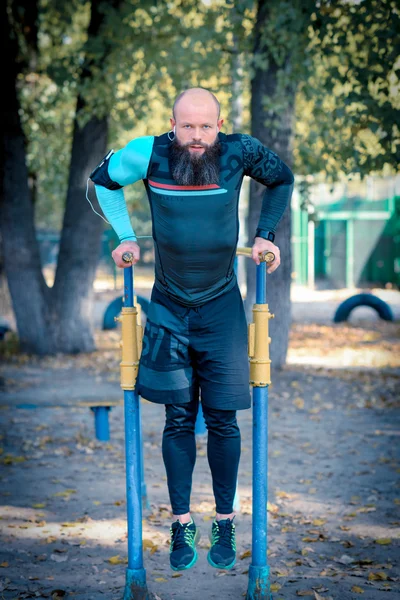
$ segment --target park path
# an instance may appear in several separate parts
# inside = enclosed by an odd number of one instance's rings
[[[293,366],[273,375],[273,384],[270,389],[269,506],[269,559],[274,600],[308,597],[318,600],[374,600],[399,597],[400,517],[399,413],[396,404],[399,376],[397,369],[328,369]],[[68,357],[38,360],[20,357],[5,364],[1,370],[0,415],[1,422],[0,457],[0,599],[32,598],[74,598],[78,600],[122,600],[126,557],[126,541],[123,408],[119,405],[110,412],[111,439],[108,444],[95,441],[91,410],[78,406],[79,401],[95,398],[121,400],[116,363],[118,333],[108,334],[112,344],[102,350],[103,363],[97,355],[85,359]],[[145,470],[149,506],[144,515],[144,559],[149,588],[155,600],[203,600],[211,598],[241,600],[246,590],[251,543],[251,410],[238,413],[242,436],[242,455],[239,477],[241,510],[237,517],[238,561],[232,572],[214,570],[205,561],[214,506],[204,437],[198,437],[192,509],[202,534],[198,564],[186,573],[173,573],[168,566],[168,533],[170,518],[165,474],[160,451],[163,408],[142,400]],[[42,409],[12,409],[13,405],[32,402]],[[111,364],[104,369],[104,358]]]

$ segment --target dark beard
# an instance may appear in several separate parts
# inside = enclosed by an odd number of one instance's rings
[[[188,145],[181,145],[175,137],[170,147],[169,154],[171,173],[174,179],[179,185],[192,186],[200,186],[214,184],[218,184],[220,167],[219,160],[221,149],[221,145],[218,140],[211,145],[201,144],[206,150],[200,155],[191,154]]]

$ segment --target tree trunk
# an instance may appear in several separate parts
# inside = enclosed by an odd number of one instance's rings
[[[42,274],[39,250],[36,238],[34,224],[34,211],[28,183],[28,172],[26,162],[26,142],[19,115],[20,107],[17,90],[17,79],[21,67],[18,44],[14,26],[7,10],[7,3],[3,3],[2,26],[3,56],[7,56],[7,66],[3,71],[3,109],[1,115],[3,137],[2,138],[0,162],[0,219],[2,250],[4,265],[18,329],[21,348],[28,352],[45,353],[47,349],[46,328],[48,289]],[[31,48],[36,43],[32,41]],[[32,10],[33,1],[30,5]]]
[[[256,65],[260,65],[262,55],[265,66],[257,66],[254,71],[254,76],[251,82],[251,95],[252,135],[257,138],[266,146],[278,154],[281,159],[292,168],[292,142],[294,126],[294,111],[296,86],[294,82],[287,83],[285,91],[286,108],[278,113],[271,109],[265,110],[265,99],[272,99],[276,94],[279,72],[289,67],[290,56],[287,56],[283,67],[278,67],[265,45],[263,32],[270,17],[270,3],[266,0],[259,0],[255,32],[254,56]],[[276,317],[270,322],[271,356],[274,368],[280,368],[285,364],[288,345],[288,340],[291,317],[290,289],[291,283],[291,211],[289,205],[277,229],[275,242],[281,252],[281,266],[271,275],[267,275],[267,300],[271,311]],[[262,197],[266,188],[252,180],[250,188],[250,198],[248,218],[248,245],[252,245],[261,209]],[[255,269],[248,265],[247,272],[247,285],[246,310],[249,318],[255,298]],[[269,61],[264,61],[267,55]]]
[[[94,116],[82,127],[75,118],[67,197],[56,274],[53,289],[53,299],[54,303],[52,335],[54,348],[59,351],[71,353],[94,351],[93,327],[93,285],[100,254],[101,235],[105,224],[92,210],[85,197],[88,174],[105,154],[108,134],[108,119]],[[102,6],[104,0],[92,0],[91,19],[88,30],[88,42],[96,40],[101,33],[104,17]],[[87,60],[82,71],[80,82],[82,86],[91,79],[91,60]],[[77,103],[76,116],[85,108],[84,96],[78,96]],[[116,10],[123,0],[113,0],[109,3]],[[104,56],[107,56],[108,44],[105,38],[103,42]]]
[[[3,104],[5,108],[2,113],[3,137],[1,163],[0,222],[5,268],[16,320],[21,350],[37,354],[68,353],[94,350],[94,344],[91,325],[91,306],[93,282],[100,253],[100,242],[103,222],[91,212],[90,206],[85,198],[87,177],[92,168],[105,154],[108,129],[107,119],[92,117],[85,126],[80,127],[75,117],[75,123],[66,207],[56,276],[53,289],[49,289],[42,274],[40,256],[35,232],[33,205],[29,188],[26,161],[26,142],[19,116],[19,104],[17,84],[19,75],[24,72],[24,65],[19,62],[20,52],[15,27],[19,25],[15,20],[10,21],[5,2],[3,10],[2,28],[4,48],[3,55],[8,57],[8,67],[3,74]],[[98,39],[104,16],[101,6],[103,0],[92,0],[92,11],[88,34],[89,40]],[[89,81],[91,74],[89,60],[82,71],[81,80]],[[77,113],[84,105],[84,100],[78,96]],[[115,0],[111,3],[116,7],[122,0]],[[20,26],[20,33],[27,29]],[[31,11],[34,3],[29,2]],[[107,52],[106,42],[103,51]]]
[[[52,330],[54,347],[59,351],[72,353],[93,351],[94,347],[92,328],[93,284],[100,255],[100,242],[104,223],[92,210],[85,197],[88,174],[106,153],[108,126],[107,120],[92,118],[82,129],[75,123],[66,208],[64,218],[56,275],[52,292],[54,305]]]

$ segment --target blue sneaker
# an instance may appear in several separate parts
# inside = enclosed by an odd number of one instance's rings
[[[197,556],[196,545],[200,538],[200,533],[192,518],[188,524],[181,524],[179,520],[175,521],[170,528],[171,539],[170,544],[170,566],[175,571],[185,570],[190,568],[197,562]]]
[[[218,521],[214,520],[211,532],[211,546],[207,557],[209,564],[215,568],[222,569],[230,569],[235,565],[236,559],[236,540],[235,525],[230,518]]]

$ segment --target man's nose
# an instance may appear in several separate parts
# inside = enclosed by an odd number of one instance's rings
[[[199,127],[197,130],[197,127],[193,133],[192,133],[194,142],[195,141],[201,141],[201,130]]]

